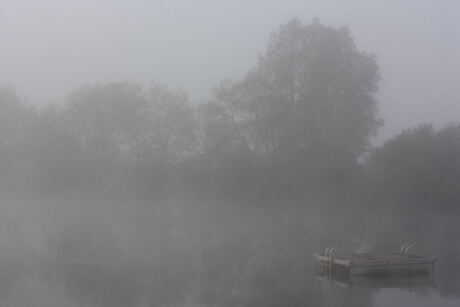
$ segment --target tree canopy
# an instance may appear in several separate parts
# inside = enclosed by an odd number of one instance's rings
[[[413,210],[414,208],[454,212],[460,200],[460,193],[458,189],[460,182],[460,125],[449,125],[438,131],[428,124],[424,124],[415,128],[407,129],[387,142],[371,154],[368,164],[369,170],[369,176],[372,180],[376,193],[375,197],[389,202],[400,209]]]
[[[316,21],[304,26],[299,20],[295,19],[281,27],[271,35],[265,54],[260,57],[256,66],[240,81],[223,83],[216,89],[214,103],[224,105],[227,109],[234,127],[231,131],[231,135],[258,157],[272,162],[289,161],[306,165],[322,165],[324,169],[353,164],[360,155],[368,149],[370,139],[376,132],[381,123],[377,116],[377,101],[375,95],[379,78],[378,67],[375,56],[358,50],[346,28],[335,28],[323,25]]]

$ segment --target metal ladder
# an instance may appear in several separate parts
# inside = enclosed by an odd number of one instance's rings
[[[420,249],[419,249],[417,244],[413,243],[407,243],[403,245],[402,245],[399,252],[400,254],[409,255],[420,255]],[[413,253],[409,254],[409,251],[413,249],[415,249],[415,253]]]
[[[328,259],[325,264],[326,268],[326,275],[329,282],[330,291],[332,290],[331,288],[332,276],[333,258],[334,252],[338,251],[340,249],[333,247],[329,247],[325,249],[325,255]]]

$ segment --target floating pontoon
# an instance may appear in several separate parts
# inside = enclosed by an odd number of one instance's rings
[[[397,275],[432,274],[436,257],[422,257],[415,251],[418,251],[416,244],[406,244],[402,246],[398,252],[381,254],[375,253],[350,253],[342,252],[340,249],[329,247],[325,250],[324,255],[315,254],[314,256],[319,262],[321,271],[330,275],[334,272],[344,273],[348,273],[352,275]]]

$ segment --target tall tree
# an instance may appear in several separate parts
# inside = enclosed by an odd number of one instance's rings
[[[370,137],[375,134],[381,122],[377,117],[377,102],[375,97],[379,75],[375,56],[357,50],[352,38],[346,28],[335,29],[315,21],[303,26],[299,20],[295,19],[281,27],[271,35],[265,54],[259,58],[257,66],[251,70],[243,80],[233,83],[225,83],[217,89],[215,97],[216,102],[226,106],[238,128],[237,132],[240,142],[245,143],[254,154],[275,163],[284,163],[288,161],[293,165],[321,166],[320,169],[336,170],[353,164],[362,153],[368,148]]]
[[[30,123],[29,119],[32,111],[26,107],[21,98],[12,88],[6,86],[4,87],[0,87],[0,147],[12,145],[23,140],[25,127]]]
[[[68,100],[68,118],[70,126],[74,131],[75,135],[79,138],[82,148],[86,153],[107,159],[111,156],[114,157],[125,149],[131,147],[135,139],[144,127],[145,121],[145,115],[147,107],[142,87],[136,84],[124,82],[106,84],[102,86],[86,86],[72,92]]]
[[[460,183],[460,125],[447,126],[436,132],[431,125],[424,124],[412,129],[407,129],[387,142],[371,154],[368,163],[370,181],[373,186],[373,196],[380,200],[393,205],[399,210],[411,211],[425,209],[436,211],[458,212],[458,204],[460,200],[460,193],[458,187]]]
[[[0,172],[2,177],[7,178],[11,182],[15,181],[17,176],[24,178],[28,177],[26,170],[32,164],[32,155],[28,147],[31,142],[30,137],[31,128],[36,118],[36,113],[34,109],[27,106],[15,90],[7,86],[0,88]]]
[[[147,154],[148,158],[159,164],[178,162],[194,153],[197,143],[197,124],[193,107],[188,104],[188,95],[182,90],[174,91],[161,84],[153,84],[147,91],[146,98],[148,106],[147,111],[147,117],[148,127],[145,133],[145,143],[148,147]]]

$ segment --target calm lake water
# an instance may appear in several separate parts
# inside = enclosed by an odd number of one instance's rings
[[[331,280],[323,276],[317,277],[318,281],[322,283],[323,289],[322,298],[325,302],[324,306],[329,306],[329,303],[334,306],[352,306],[359,305],[360,299],[370,298],[370,300],[362,305],[375,307],[390,306],[394,307],[403,306],[459,306],[460,302],[460,297],[453,295],[443,295],[441,290],[436,284],[436,275],[433,279],[428,275],[423,275],[419,276],[412,276],[393,278],[380,278],[382,277],[370,278],[367,283],[362,277],[357,283],[351,282],[345,278],[333,278]]]
[[[393,285],[386,279],[384,288],[376,287],[375,279],[357,286],[342,280],[337,283],[330,283],[318,280],[315,260],[312,255],[319,250],[318,246],[323,240],[315,240],[320,234],[314,231],[306,238],[307,231],[288,232],[277,224],[272,232],[264,228],[259,231],[264,235],[252,238],[248,235],[256,232],[234,227],[226,231],[217,239],[205,237],[205,247],[200,247],[200,240],[193,241],[193,231],[160,233],[166,227],[158,221],[147,224],[149,229],[136,232],[137,223],[118,212],[116,216],[122,216],[119,221],[104,211],[104,215],[94,214],[94,210],[78,219],[73,211],[71,218],[63,218],[64,214],[52,209],[40,215],[28,206],[22,211],[17,207],[7,207],[0,216],[0,288],[0,306],[16,307],[99,306],[119,307],[174,306],[200,307],[229,306],[264,306],[363,307],[460,306],[460,250],[455,235],[443,236],[446,240],[444,247],[430,250],[426,246],[425,256],[437,256],[432,284],[430,279],[411,285],[414,280]],[[43,216],[43,223],[37,223],[37,216]],[[279,233],[289,233],[284,236],[276,237]],[[54,214],[61,218],[54,219]],[[435,243],[440,240],[430,240]]]
[[[210,285],[206,283],[193,285],[183,293],[172,290],[178,285],[172,284],[158,286],[163,288],[163,298],[155,288],[151,288],[151,292],[145,289],[139,292],[139,287],[154,287],[153,284],[138,282],[134,285],[114,280],[113,272],[106,272],[94,270],[84,272],[82,279],[79,272],[75,272],[74,276],[62,274],[61,278],[53,278],[49,276],[37,274],[22,277],[9,283],[2,281],[3,290],[0,305],[5,306],[69,306],[223,306],[337,306],[402,307],[415,306],[419,307],[460,306],[460,298],[454,294],[442,295],[443,290],[436,285],[432,286],[413,286],[407,285],[402,288],[366,288],[365,284],[355,288],[349,289],[341,285],[331,285],[318,279],[314,276],[305,276],[305,280],[297,280],[291,284],[285,283],[286,279],[283,275],[278,279],[261,279],[259,283],[255,282],[248,287],[239,287],[228,288],[228,282],[223,279],[221,284],[217,283]],[[101,284],[105,278],[104,274],[110,275],[109,284]],[[172,292],[168,292],[168,286]],[[149,293],[155,294],[150,297]]]

